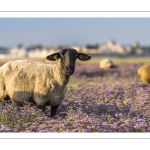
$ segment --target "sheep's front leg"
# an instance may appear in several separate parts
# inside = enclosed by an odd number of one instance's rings
[[[12,100],[12,106],[14,109],[19,110],[21,106],[22,108],[23,104],[18,102],[13,99]]]
[[[59,108],[59,105],[55,105],[57,106],[51,106],[51,117],[55,116],[58,108]]]

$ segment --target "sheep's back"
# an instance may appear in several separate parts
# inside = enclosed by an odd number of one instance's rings
[[[53,78],[53,70],[55,66],[56,65],[43,64],[45,63],[39,62],[35,62],[33,63],[29,63],[21,67],[21,69],[17,70],[17,72],[13,75],[11,79],[12,83],[11,84],[16,86],[17,89],[18,87],[18,91],[20,87],[26,87],[30,90],[29,86],[33,87],[32,85],[47,86],[48,85],[50,81],[49,80]]]
[[[33,63],[35,61],[29,60],[17,60],[15,61],[11,61],[6,63],[2,66],[0,67],[0,71],[1,71],[4,77],[10,76],[10,77],[14,74],[18,72],[16,71],[18,71],[23,67],[29,63]]]

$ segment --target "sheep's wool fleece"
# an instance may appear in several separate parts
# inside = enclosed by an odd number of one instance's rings
[[[114,65],[112,61],[110,59],[106,58],[104,59],[102,59],[99,64],[99,67],[102,68],[108,68],[113,66]]]
[[[64,83],[64,78],[61,67],[60,66],[60,61],[56,64],[38,62],[29,60],[18,60],[20,61],[16,61],[7,63],[1,67],[0,72],[5,80],[5,90],[8,95],[14,100],[23,103],[21,102],[27,101],[32,97],[38,105],[43,105],[46,101],[47,103],[48,101],[51,106],[59,105],[64,97],[66,93],[66,86]]]
[[[138,69],[138,73],[140,76],[143,83],[150,83],[150,64],[147,64]]]

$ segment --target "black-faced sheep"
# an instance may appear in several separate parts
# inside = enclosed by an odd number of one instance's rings
[[[92,58],[89,55],[82,53],[77,52],[75,49],[65,48],[67,49],[64,49],[59,52],[52,54],[48,56],[47,57],[48,60],[54,61],[58,60],[57,64],[51,63],[46,63],[38,62],[30,60],[22,60],[9,62],[0,67],[0,100],[2,100],[6,97],[8,96],[11,98],[13,106],[14,105],[21,105],[25,103],[26,102],[33,101],[38,105],[36,106],[44,111],[46,108],[46,106],[51,106],[51,117],[55,116],[58,108],[62,101],[66,93],[67,88],[66,87],[70,77],[74,72],[75,68],[75,62],[77,58],[82,61],[86,61]]]
[[[138,69],[138,73],[140,76],[143,83],[150,83],[150,64],[147,64],[143,66]]]

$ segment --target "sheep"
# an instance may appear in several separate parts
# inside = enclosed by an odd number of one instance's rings
[[[138,75],[140,76],[143,83],[150,83],[150,64],[147,64],[143,66],[138,69]]]
[[[113,61],[107,58],[103,59],[102,59],[99,64],[99,67],[102,68],[111,68],[115,67],[114,63],[112,62]]]
[[[9,62],[0,67],[0,100],[2,100],[6,97],[9,96],[11,99],[13,107],[14,106],[22,106],[24,103],[29,102],[34,102],[37,106],[37,108],[41,108],[44,112],[46,108],[46,106],[51,106],[51,117],[55,116],[58,108],[65,96],[67,89],[67,87],[66,87],[70,77],[74,72],[75,68],[75,62],[77,58],[82,61],[86,61],[91,59],[91,56],[90,56],[86,54],[77,52],[77,50],[69,48],[65,48],[58,52],[54,53],[46,57],[49,61],[54,61],[58,60],[57,63],[50,63],[38,62],[31,60],[21,60]]]

